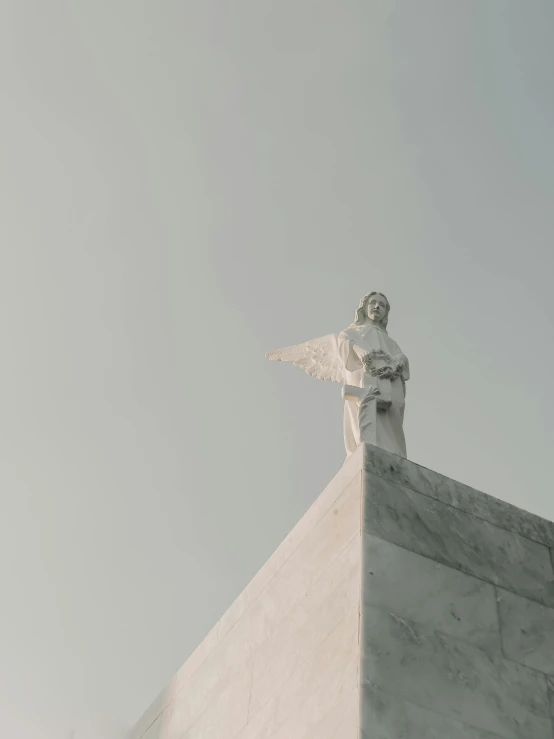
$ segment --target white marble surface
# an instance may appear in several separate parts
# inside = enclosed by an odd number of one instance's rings
[[[361,675],[363,683],[443,716],[508,739],[553,739],[545,677],[541,673],[499,656],[495,657],[476,647],[381,609],[366,607],[363,614],[362,653]]]
[[[327,714],[319,722],[311,725],[305,734],[301,739],[359,739],[359,689],[357,685],[346,697],[333,706]],[[276,736],[271,739],[290,739],[290,734],[283,733],[281,737]]]
[[[181,687],[189,679],[211,654],[218,642],[218,624],[215,625],[208,634],[160,693],[142,715],[129,734],[128,739],[141,739],[147,731],[149,739],[150,735],[154,730],[152,726],[154,721],[159,728],[160,721],[156,721],[167,707],[173,702]],[[158,739],[156,734],[152,739]]]
[[[254,655],[253,678],[250,702],[250,716],[261,709],[317,647],[327,635],[333,631],[347,614],[358,605],[360,596],[361,559],[360,554],[360,538],[357,534],[344,551],[340,554],[306,594],[296,604],[283,620],[279,627],[260,647]]]
[[[180,721],[182,729],[192,723],[200,713],[208,708],[242,665],[252,658],[257,651],[273,634],[296,603],[301,600],[354,537],[359,536],[359,519],[361,480],[359,474],[347,487],[340,496],[285,562],[254,601],[191,677],[180,685],[174,702],[184,706],[180,710]],[[162,732],[159,739],[166,739]]]
[[[500,621],[503,651],[507,657],[549,675],[554,675],[554,609],[550,608],[498,588],[498,608]]]
[[[357,687],[358,665],[358,608],[354,608],[300,666],[264,707],[249,719],[248,723],[238,735],[236,739],[273,739],[275,733],[279,731],[283,737],[287,736],[291,739],[302,736],[309,728],[321,722],[334,707],[342,702]]]
[[[291,736],[310,736],[334,707],[340,713],[339,703],[356,688],[358,664],[358,626],[361,554],[360,531],[362,450],[342,469],[246,589],[245,595],[237,600],[145,714],[131,734],[131,738],[164,739],[233,739],[240,734],[256,738],[280,731],[286,724]]]
[[[271,734],[270,739],[311,739],[359,739],[359,691],[356,687],[343,697],[342,691],[337,701],[333,699],[328,707],[315,713],[313,709],[317,704],[314,696],[310,697],[304,706],[290,718],[278,727],[275,732]]]
[[[220,688],[209,704],[202,710],[194,710],[189,703],[189,695],[186,699],[173,703],[167,711],[162,714],[158,739],[205,739],[212,737],[219,739],[233,739],[247,722],[250,691],[252,676],[252,662],[249,661],[233,674],[233,678]],[[197,693],[196,699],[200,698]]]
[[[362,687],[362,727],[360,739],[504,739],[500,735],[481,730],[471,725],[439,714],[373,688],[367,684]]]
[[[248,606],[252,604],[290,556],[299,546],[313,529],[317,523],[328,511],[355,477],[359,475],[363,457],[363,449],[360,447],[356,454],[346,462],[271,556],[264,564],[219,621],[218,634],[218,639],[221,640],[246,610]]]
[[[550,606],[554,606],[554,573],[549,549],[545,546],[472,515],[372,473],[364,471],[364,530],[371,534],[508,590]]]
[[[363,551],[362,616],[366,607],[378,607],[401,617],[470,643],[495,654],[501,654],[501,647],[495,589],[492,585],[364,532],[363,537]]]
[[[314,542],[304,545],[312,554],[307,571],[307,578],[319,567],[325,569],[325,562],[331,562],[336,553],[335,547],[341,544],[340,531],[344,530],[344,515],[335,521],[336,514],[332,513],[337,507],[338,500],[357,477],[357,502],[350,506],[347,518],[352,523],[352,514],[358,515],[361,484],[360,475],[364,449],[360,448],[357,453],[344,464],[317,499],[230,607],[143,714],[130,732],[129,739],[140,739],[158,717],[181,693],[189,684],[193,675],[198,674],[198,685],[191,689],[193,694],[208,679],[205,675],[219,674],[224,682],[228,673],[221,667],[226,663],[221,651],[229,650],[229,657],[242,653],[231,641],[241,642],[241,634],[246,634],[242,648],[249,649],[248,635],[250,614],[243,621],[233,640],[226,641],[227,635],[250,609],[259,608],[258,599],[272,581],[283,577],[282,567],[290,560],[288,567],[300,569],[294,564],[303,559],[303,553],[296,554],[299,548],[328,513],[320,540],[325,551],[318,562],[317,548]],[[359,521],[352,524],[359,532]],[[281,608],[288,603],[286,598],[281,602]],[[332,541],[328,548],[325,544],[328,540]],[[217,646],[219,651],[211,657]]]
[[[498,501],[493,502],[459,484],[373,447],[357,451],[137,724],[129,739],[553,739],[554,700],[552,599],[554,575],[550,550],[544,543],[550,524]]]
[[[554,547],[554,522],[550,521],[479,491],[439,473],[370,445],[364,445],[364,469],[369,473],[377,475],[431,497],[508,530],[547,546]]]

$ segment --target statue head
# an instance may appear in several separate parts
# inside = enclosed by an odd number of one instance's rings
[[[386,329],[388,321],[388,317],[390,310],[390,304],[384,293],[372,292],[362,298],[356,312],[354,324],[359,325],[366,323],[368,319]]]

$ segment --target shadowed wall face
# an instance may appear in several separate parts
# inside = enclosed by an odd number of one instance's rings
[[[456,739],[551,739],[554,727],[548,687],[554,676],[554,572],[553,567],[554,523],[515,508],[426,469],[367,447],[364,466],[362,556],[361,722],[363,739],[432,736]]]

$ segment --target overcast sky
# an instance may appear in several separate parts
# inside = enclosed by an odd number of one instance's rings
[[[340,330],[351,322],[360,297],[371,290],[385,291],[392,305],[388,331],[411,360],[405,428],[410,459],[553,520],[552,455],[554,104],[554,5],[547,0],[398,0],[397,4],[365,0],[1,0],[0,334],[2,345],[0,396],[1,579],[0,735],[14,739],[110,739],[132,725],[343,463],[341,388],[264,359],[264,351]]]

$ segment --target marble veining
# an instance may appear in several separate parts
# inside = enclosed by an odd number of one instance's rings
[[[301,707],[299,711],[276,729],[268,739],[291,739],[291,737],[305,739],[359,739],[358,733],[359,715],[359,692],[356,688],[335,705],[333,701],[321,711],[323,717],[319,717],[319,712],[314,710],[314,696],[310,697]]]
[[[260,647],[254,656],[254,668],[249,710],[249,716],[254,715],[277,691],[295,671],[298,667],[337,626],[348,613],[360,603],[360,538],[358,534],[347,547],[334,561],[314,585],[293,607],[276,630]]]
[[[381,609],[365,607],[362,621],[362,640],[361,671],[362,683],[443,716],[508,739],[552,739],[550,713],[544,675],[510,660],[494,656],[466,643],[427,628]]]
[[[366,471],[364,478],[363,505],[363,527],[366,532],[501,587],[554,608],[554,576],[549,549],[545,546],[499,527],[479,518]]]
[[[272,698],[255,714],[249,717],[248,722],[235,739],[273,739],[274,734],[288,724],[288,737],[303,737],[302,729],[308,717],[311,723],[316,723],[325,717],[334,706],[340,704],[357,687],[358,663],[358,608],[357,605],[300,666]]]
[[[363,577],[362,590],[364,607],[375,606],[391,611],[403,617],[458,638],[492,652],[501,655],[501,648],[495,589],[493,585],[441,564],[389,542],[364,533],[363,540]]]
[[[518,596],[512,593],[498,589],[498,605],[501,629],[502,643],[505,655],[509,658],[550,675],[554,675],[554,609]]]
[[[499,734],[495,734],[443,716],[439,714],[371,687],[365,683],[361,693],[362,739],[505,739]]]
[[[548,546],[554,547],[554,522],[548,520],[474,489],[464,484],[371,445],[366,444],[364,450],[364,469],[369,473],[373,473],[391,481],[410,488],[466,512],[484,519],[498,526]]]

